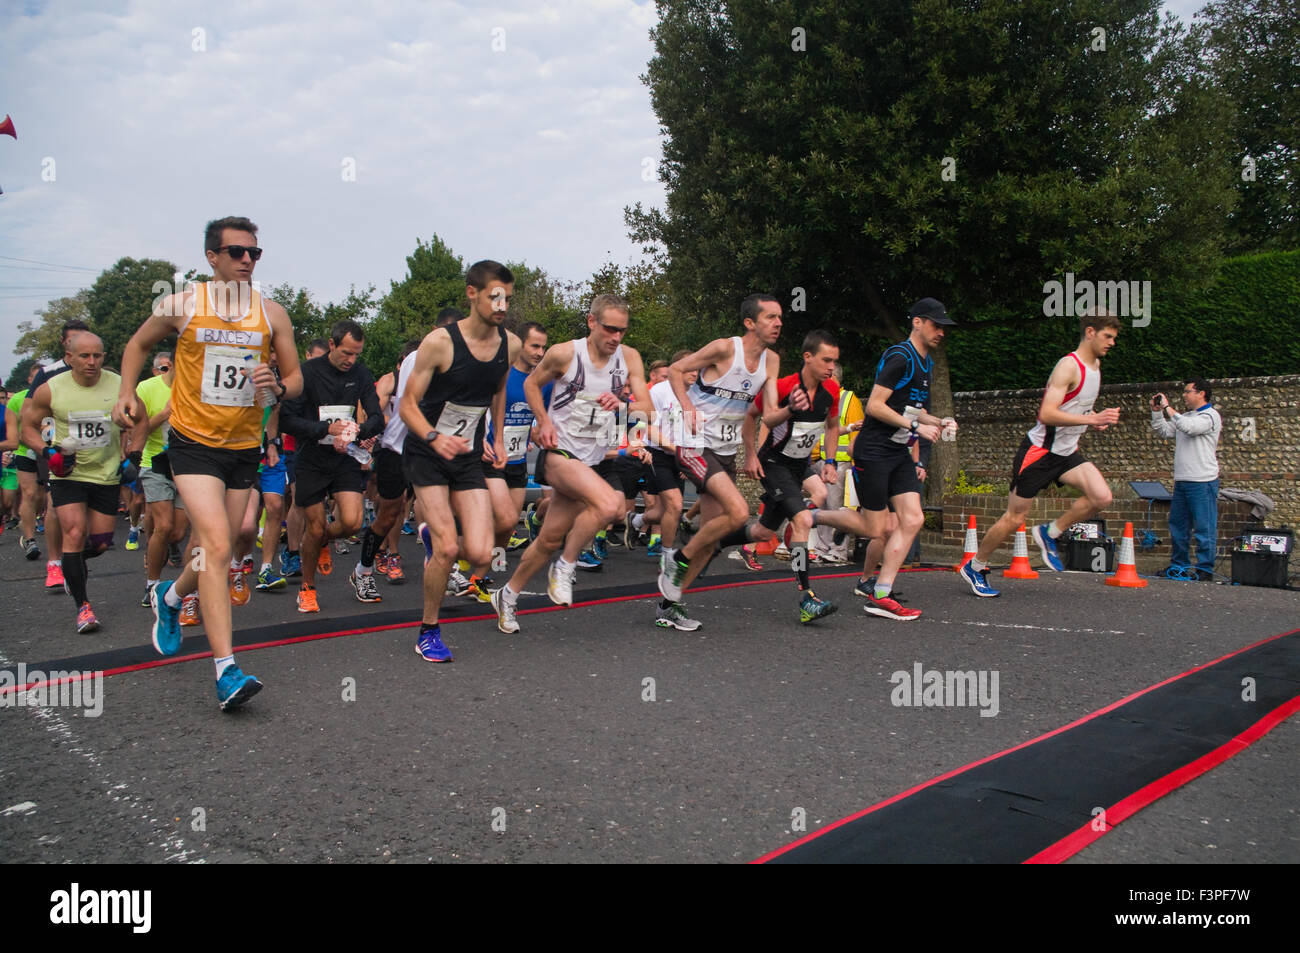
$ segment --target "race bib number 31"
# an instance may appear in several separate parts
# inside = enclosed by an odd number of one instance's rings
[[[508,461],[514,461],[526,457],[530,426],[526,425],[505,426],[503,433],[506,451]]]
[[[252,406],[254,399],[254,389],[244,373],[245,356],[253,352],[241,348],[218,345],[207,345],[204,351],[204,365],[200,396],[203,403],[225,406]]]

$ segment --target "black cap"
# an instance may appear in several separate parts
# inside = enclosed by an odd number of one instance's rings
[[[927,297],[919,300],[910,307],[908,313],[909,320],[914,317],[926,318],[939,325],[946,326],[956,326],[956,322],[947,316],[945,307],[943,303],[933,298]]]

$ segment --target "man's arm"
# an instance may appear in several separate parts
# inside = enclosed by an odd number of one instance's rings
[[[20,426],[17,416],[9,407],[5,405],[4,409],[6,438],[0,443],[0,452],[12,451],[18,449]]]
[[[881,384],[875,384],[868,399],[866,410],[866,414],[886,424],[897,427],[906,428],[912,423],[906,416],[895,411],[888,406],[887,402],[894,392],[892,388]],[[940,439],[939,419],[923,412],[919,418],[916,434],[934,441]]]
[[[118,399],[112,411],[112,420],[121,427],[131,427],[137,418],[142,418],[146,412],[135,391],[136,386],[150,351],[167,336],[179,331],[181,318],[186,314],[187,301],[192,301],[192,290],[170,295],[155,304],[154,310],[128,342],[123,351],[120,372],[121,380]]]
[[[1210,433],[1214,430],[1215,422],[1211,414],[1207,413],[1190,412],[1182,414],[1172,413],[1172,426],[1183,433],[1193,436],[1198,436]]]
[[[547,350],[542,360],[524,381],[525,397],[534,416],[538,445],[545,449],[553,449],[557,446],[558,438],[544,403],[542,389],[563,375],[573,358],[574,342],[570,341],[555,345]]]
[[[318,441],[330,434],[330,424],[318,419],[320,413],[311,414],[310,409],[313,405],[311,398],[311,389],[307,388],[305,382],[305,373],[300,369],[299,373],[300,389],[298,394],[283,401],[277,406],[279,411],[278,425],[281,433],[286,433],[305,441]]]
[[[426,335],[421,344],[410,375],[404,386],[403,395],[399,406],[401,419],[411,433],[422,441],[427,434],[435,429],[420,408],[419,403],[426,393],[435,372],[444,372],[450,366],[452,358],[452,341],[446,329],[438,328]],[[447,460],[472,449],[463,436],[441,434],[431,445],[433,451]]]
[[[365,421],[358,427],[357,442],[382,434],[385,424],[382,407],[374,380],[368,369],[363,367],[364,374],[361,381],[359,402],[365,415]]]
[[[53,416],[50,405],[51,395],[49,385],[44,383],[29,394],[23,404],[20,435],[21,442],[38,454],[45,446],[45,442],[41,435],[41,425],[45,418]]]
[[[284,308],[277,303],[263,298],[263,306],[272,330],[272,344],[275,351],[279,373],[278,384],[284,387],[282,394],[277,385],[276,372],[265,364],[257,365],[250,374],[250,381],[256,387],[266,387],[276,391],[282,401],[299,396],[302,391],[303,379],[297,353],[292,324]]]

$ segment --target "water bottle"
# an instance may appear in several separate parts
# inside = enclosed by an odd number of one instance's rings
[[[274,406],[278,399],[274,390],[269,387],[257,388],[256,395],[257,405],[263,408],[268,408]],[[256,361],[251,353],[246,353],[244,360],[245,362],[245,374],[251,377],[252,370],[256,365]]]
[[[346,453],[363,466],[370,465],[373,456],[368,451],[361,447],[355,442],[350,442],[346,448]]]

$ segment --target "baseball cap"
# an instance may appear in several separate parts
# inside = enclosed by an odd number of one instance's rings
[[[956,326],[956,322],[947,316],[945,307],[942,302],[930,297],[926,297],[915,302],[909,309],[907,318],[917,317],[928,318],[936,324],[944,326]]]

